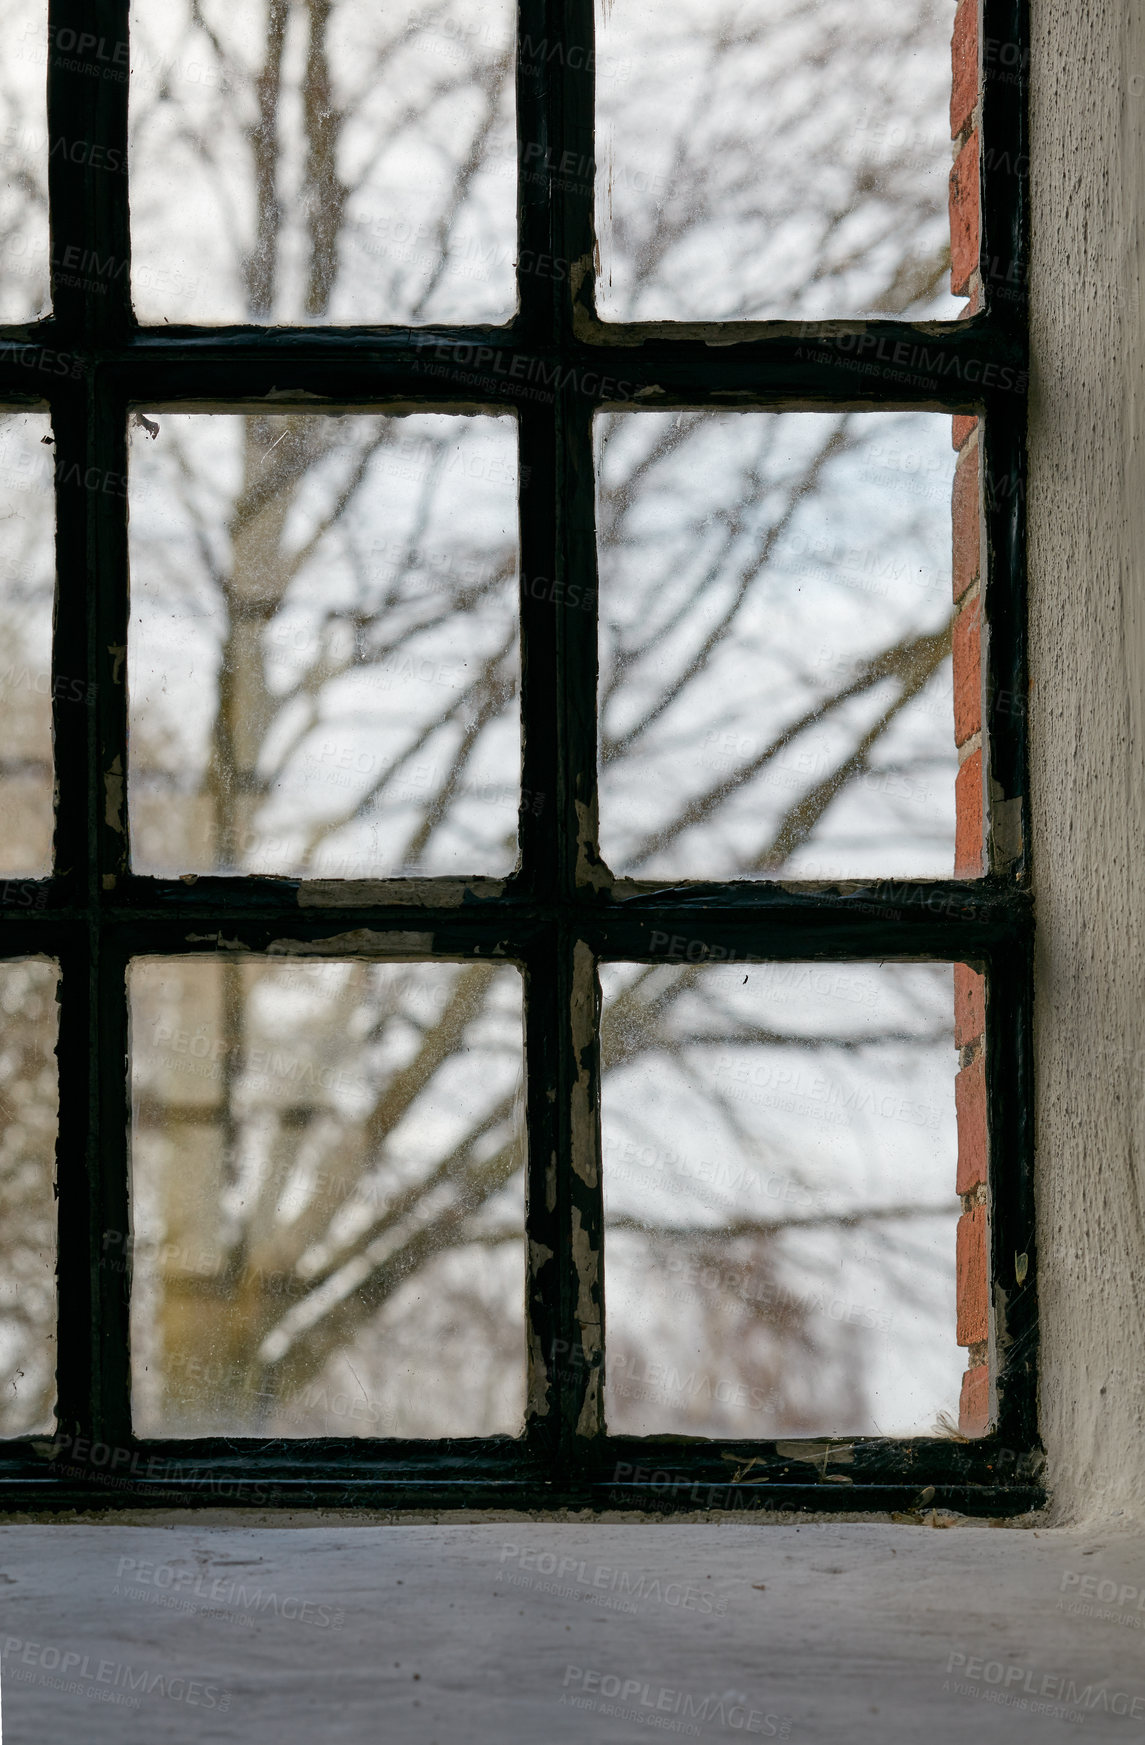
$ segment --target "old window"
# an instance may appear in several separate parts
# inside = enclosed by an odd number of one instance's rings
[[[1031,929],[1023,806],[1024,42],[1017,5],[850,6],[842,0],[573,4],[369,8],[350,0],[269,0],[265,9],[117,0],[84,11],[26,0],[2,70],[13,156],[3,307],[6,682],[4,946],[10,1221],[1,1298],[12,1375],[2,1479],[13,1499],[750,1507],[912,1507],[920,1497],[998,1513],[1037,1501],[1028,1047]],[[956,158],[947,220],[949,33],[954,29]]]

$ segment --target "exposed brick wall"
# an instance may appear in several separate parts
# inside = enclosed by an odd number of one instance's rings
[[[979,226],[980,42],[979,11],[981,0],[959,0],[952,40],[952,88],[950,122],[954,148],[954,161],[950,179],[951,282],[952,294],[969,298],[966,314],[977,312],[981,304],[981,280],[979,270]]]
[[[965,964],[955,965],[955,1037],[960,1063],[955,1086],[958,1136],[957,1190],[962,1207],[957,1236],[957,1340],[969,1353],[960,1398],[959,1427],[964,1436],[981,1435],[988,1427],[990,1413],[989,1338],[988,1147],[984,1047],[985,979]],[[980,428],[977,417],[958,415],[953,418],[953,443],[958,455],[952,501],[953,659],[954,733],[960,761],[956,784],[955,876],[980,876],[984,870],[984,795],[982,729],[982,557]],[[966,315],[981,307],[979,137],[980,107],[979,0],[959,0],[952,42],[952,92],[950,116],[954,161],[950,179],[951,289],[968,299]]]
[[[954,965],[955,1038],[960,1064],[955,1084],[958,1138],[957,1189],[962,1207],[957,1236],[957,1342],[968,1349],[968,1367],[962,1381],[959,1426],[965,1436],[981,1435],[987,1427],[989,1414],[989,1287],[987,1201],[988,1146],[984,1052],[985,978],[965,964]]]
[[[962,1207],[957,1234],[957,1343],[968,1350],[968,1365],[961,1388],[959,1427],[964,1436],[982,1435],[988,1425],[990,1405],[988,1344],[989,1326],[988,1205],[987,1201],[988,1149],[984,1048],[985,978],[964,963],[954,965],[955,1000],[955,1037],[961,1063],[955,1083],[958,1138],[957,1189]]]

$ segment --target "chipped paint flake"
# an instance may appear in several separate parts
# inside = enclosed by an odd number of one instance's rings
[[[995,861],[1003,867],[1020,859],[1022,854],[1022,803],[1020,797],[1005,799],[998,784],[991,780],[990,822]]]
[[[574,971],[571,1013],[572,1038],[578,1073],[571,1090],[572,1168],[586,1186],[595,1191],[599,1183],[598,1138],[593,1101],[593,1082],[592,1065],[596,1031],[595,979],[593,954],[587,942],[577,941],[574,948]]]
[[[409,954],[418,956],[434,950],[434,936],[431,932],[387,931],[360,928],[314,941],[307,941],[285,938],[273,940],[267,949],[268,955],[302,957],[325,956],[342,952],[351,955],[383,955],[391,957]]]
[[[119,835],[123,834],[124,779],[121,758],[117,756],[105,774],[105,823]]]
[[[595,851],[597,832],[597,821],[594,807],[577,800],[578,837],[576,879],[578,887],[607,892],[613,886],[611,873]]]
[[[530,1417],[541,1418],[549,1415],[552,1403],[548,1386],[545,1356],[542,1340],[535,1327],[530,1323],[528,1338],[528,1359],[527,1410]],[[530,1238],[528,1245],[530,1278],[534,1280],[543,1267],[554,1259],[554,1250]]]

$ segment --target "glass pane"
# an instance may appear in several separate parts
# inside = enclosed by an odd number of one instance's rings
[[[4,72],[0,84],[0,138],[3,142],[5,173],[0,183],[0,322],[23,323],[50,313],[47,182],[48,150],[46,86],[49,33],[47,0],[4,0]],[[77,32],[57,27],[53,43],[53,66],[100,78],[103,70],[90,52],[77,52]],[[55,371],[57,353],[47,362],[42,351],[21,346],[20,353],[29,366],[29,393],[41,370]]]
[[[363,879],[404,872],[502,874],[514,866],[520,789],[515,424],[511,417],[157,415],[133,426],[131,472],[130,790],[132,866],[144,873],[260,872]]]
[[[601,260],[596,303],[602,315],[615,320],[813,318],[867,314],[951,316],[962,306],[948,294],[951,47],[955,0],[873,0],[607,0],[598,0],[596,211]]]
[[[722,966],[604,965],[603,1108],[608,1425],[613,1432],[761,1437],[929,1433],[940,1414],[955,1423],[965,1356],[956,1343],[955,1291],[957,1146],[952,968],[948,965],[761,964],[750,961]]]
[[[953,453],[948,419],[932,414],[710,413],[609,414],[597,420],[601,647],[601,845],[615,874],[658,878],[951,876],[954,864],[956,755],[950,660]]]
[[[132,0],[130,149],[134,304],[144,322],[403,323],[505,321],[515,308],[516,175],[513,6],[507,0],[450,0],[428,7],[335,0],[303,7],[229,4],[224,0]]]
[[[141,1435],[425,1437],[520,1432],[524,1407],[523,1140],[521,1126],[522,1004],[520,975],[506,966],[185,959],[136,961],[131,968],[133,1272],[132,1301],[133,1422]]]
[[[0,1268],[0,1373],[5,1379],[0,1395],[0,1437],[14,1437],[47,1432],[53,1429],[56,1395],[56,1237],[55,1154],[58,1114],[56,1046],[58,1029],[58,966],[39,959],[0,962],[0,1227],[3,1231],[3,1262]]]
[[[43,875],[51,872],[53,821],[52,688],[51,659],[55,566],[51,418],[46,413],[0,413],[0,636],[0,816],[0,875]],[[83,709],[89,697],[82,680],[60,676],[59,689],[63,701]]]

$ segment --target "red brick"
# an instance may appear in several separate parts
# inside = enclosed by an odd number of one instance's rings
[[[978,576],[980,568],[980,509],[979,444],[975,441],[962,449],[956,465],[952,497],[952,572],[954,601],[958,601]]]
[[[987,1150],[986,1094],[983,1056],[979,1055],[971,1064],[958,1073],[955,1080],[958,1145],[956,1190],[959,1195],[967,1194],[986,1181]]]
[[[957,1344],[964,1347],[981,1344],[988,1338],[988,1282],[986,1228],[986,1207],[980,1204],[960,1216],[957,1229],[956,1266],[957,1290]]]
[[[973,1366],[965,1371],[962,1380],[959,1413],[959,1428],[962,1435],[969,1437],[983,1436],[989,1428],[990,1405],[989,1373],[986,1364]]]
[[[978,13],[980,0],[961,0],[957,10],[952,39],[952,89],[950,109],[950,125],[952,137],[959,138],[968,123],[978,99],[979,89]]]
[[[954,967],[954,991],[955,1045],[961,1049],[978,1040],[984,1034],[985,1020],[985,977],[966,964],[956,963]]]
[[[965,415],[955,414],[952,418],[952,444],[955,450],[960,450],[966,442],[976,431],[978,422],[977,415]]]
[[[982,754],[980,748],[963,762],[956,778],[956,827],[955,876],[980,876],[982,872],[983,846],[982,787]]]
[[[968,294],[971,278],[979,265],[979,176],[978,135],[975,131],[968,138],[956,157],[950,176],[951,288],[953,296]]]
[[[953,631],[953,692],[955,743],[960,747],[981,730],[981,639],[980,600],[976,597],[958,614]]]

